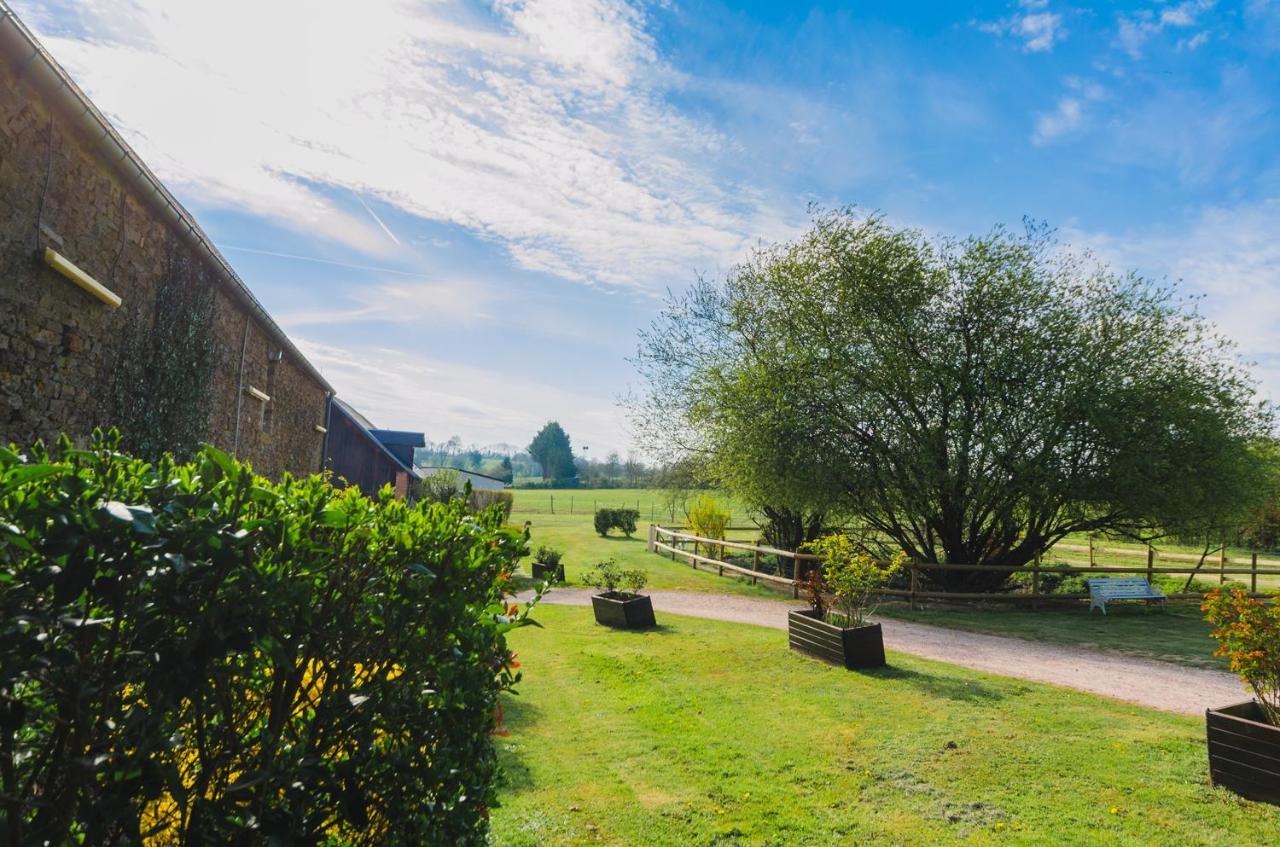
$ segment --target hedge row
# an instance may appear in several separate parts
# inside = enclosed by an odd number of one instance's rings
[[[615,528],[619,529],[627,536],[631,536],[635,531],[640,514],[639,510],[622,508],[618,509],[603,508],[596,511],[594,517],[594,528],[602,537],[607,536],[609,530]]]
[[[333,488],[322,476],[271,483],[210,447],[188,464],[147,464],[116,452],[117,438],[97,438],[92,449],[0,453],[0,843],[203,845],[209,844],[382,845],[482,844],[495,773],[497,695],[519,679],[503,634],[528,621],[527,612],[507,607],[503,588],[528,538],[501,530],[500,509],[470,515],[464,503],[407,505],[387,493],[375,500]]]

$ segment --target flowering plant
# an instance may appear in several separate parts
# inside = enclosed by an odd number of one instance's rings
[[[858,548],[849,536],[837,533],[821,537],[807,546],[822,558],[822,580],[835,596],[832,608],[827,610],[827,616],[841,618],[844,626],[854,627],[863,626],[868,616],[874,612],[876,606],[874,598],[906,563],[906,555],[900,552],[888,561],[877,560]]]
[[[1217,589],[1206,595],[1202,608],[1208,620],[1214,627],[1210,635],[1219,643],[1214,655],[1227,657],[1232,671],[1236,673],[1249,685],[1259,702],[1268,722],[1280,727],[1280,596],[1274,597],[1269,602],[1249,597],[1243,590],[1236,589],[1227,594]]]

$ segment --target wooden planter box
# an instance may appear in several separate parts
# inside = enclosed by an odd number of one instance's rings
[[[1253,700],[1206,712],[1208,755],[1212,783],[1229,789],[1247,799],[1280,805],[1280,727],[1267,723],[1260,705]]]
[[[819,619],[811,609],[791,611],[788,616],[789,644],[791,648],[821,659],[852,669],[864,669],[885,666],[885,659],[881,624],[872,624],[851,628],[843,628]]]
[[[549,564],[534,562],[532,566],[532,575],[535,580],[539,580],[548,579],[553,582],[565,582],[564,564],[560,563],[554,566]]]
[[[615,628],[634,629],[649,627],[656,625],[651,599],[646,595],[637,595],[620,592],[592,595],[592,605],[597,623]]]

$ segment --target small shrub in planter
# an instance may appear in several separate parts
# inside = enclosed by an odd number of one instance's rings
[[[612,558],[599,563],[583,577],[584,582],[595,586],[600,593],[592,597],[593,609],[597,623],[611,627],[631,629],[654,626],[656,622],[650,597],[639,594],[647,582],[647,574],[641,570],[624,570]]]
[[[615,509],[603,508],[596,511],[594,517],[594,528],[601,537],[607,537],[609,529],[620,529],[628,538],[635,532],[640,513],[634,509]]]
[[[1214,654],[1229,658],[1230,666],[1252,689],[1256,699],[1206,712],[1208,753],[1212,781],[1247,798],[1280,805],[1280,597],[1273,597],[1269,602],[1251,598],[1241,589],[1228,592],[1214,590],[1207,595],[1202,607],[1208,621],[1215,627],[1210,635],[1220,644]]]
[[[855,670],[883,666],[885,662],[881,625],[867,623],[867,617],[874,612],[876,595],[905,564],[905,554],[900,554],[888,562],[878,561],[856,548],[852,539],[840,533],[821,537],[808,547],[822,557],[821,568],[810,571],[804,583],[811,608],[791,612],[788,617],[789,643],[791,648]],[[832,595],[833,603],[827,603],[828,594]]]
[[[561,551],[546,545],[541,545],[535,550],[532,572],[534,579],[543,579],[555,582],[561,582],[565,581],[564,565],[561,561],[563,555]]]

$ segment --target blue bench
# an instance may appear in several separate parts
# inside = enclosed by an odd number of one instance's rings
[[[1096,578],[1088,580],[1090,599],[1090,613],[1095,608],[1100,608],[1106,615],[1106,602],[1114,600],[1159,600],[1162,608],[1166,595],[1154,589],[1145,578],[1133,577],[1131,578]]]

